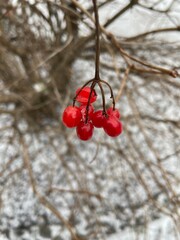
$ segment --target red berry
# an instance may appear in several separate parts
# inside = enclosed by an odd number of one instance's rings
[[[95,127],[99,128],[103,127],[105,119],[105,115],[104,117],[103,112],[102,110],[97,110],[99,111],[94,112],[92,116],[92,122]]]
[[[86,104],[82,104],[79,108],[80,108],[82,116],[83,121],[87,120],[86,119],[86,109],[87,105]],[[88,113],[88,119],[91,119],[94,111],[94,108],[90,103]]]
[[[122,133],[122,124],[117,118],[112,115],[109,116],[105,119],[103,127],[105,132],[110,136],[112,137],[116,137]]]
[[[108,109],[107,110],[108,115],[112,115],[117,118],[119,119],[120,117],[120,113],[118,109],[114,109],[114,111],[112,107],[111,107]]]
[[[80,139],[86,141],[90,139],[92,137],[94,128],[93,124],[90,122],[84,123],[86,122],[81,121],[78,125],[76,129],[77,135]]]
[[[77,99],[76,97],[76,101],[80,102],[81,103],[87,103],[88,101],[89,96],[91,91],[91,88],[89,87],[84,87],[81,91],[81,88],[78,88],[76,92],[76,96],[78,93]],[[96,101],[97,96],[95,90],[93,89],[91,96],[90,103],[92,103]]]
[[[80,122],[82,117],[81,110],[80,111],[79,107],[73,106],[68,106],[64,111],[62,116],[62,120],[65,126],[71,128],[76,127]]]

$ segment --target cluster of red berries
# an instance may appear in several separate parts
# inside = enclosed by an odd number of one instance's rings
[[[93,135],[94,127],[99,128],[103,128],[104,130],[107,134],[108,135],[112,137],[116,137],[121,134],[122,130],[122,124],[119,119],[120,119],[120,114],[118,110],[111,107],[106,111],[104,110],[100,110],[94,111],[94,107],[93,107],[92,103],[96,101],[97,97],[95,90],[90,88],[91,87],[83,87],[85,88],[81,88],[76,91],[76,96],[75,100],[80,103],[79,107],[73,105],[66,108],[63,113],[62,120],[65,126],[69,128],[77,127],[76,128],[77,135],[80,139],[85,141],[90,139]]]

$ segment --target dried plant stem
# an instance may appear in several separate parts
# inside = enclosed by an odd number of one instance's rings
[[[96,0],[93,0],[94,10],[95,17],[96,33],[96,52],[95,67],[95,78],[96,80],[100,79],[99,74],[99,65],[100,51],[100,47],[99,34],[100,36],[99,29],[99,17],[97,5]]]

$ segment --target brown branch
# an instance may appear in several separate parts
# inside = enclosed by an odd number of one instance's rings
[[[172,70],[158,66],[151,64],[147,62],[143,61],[138,58],[131,55],[126,52],[120,45],[113,34],[109,33],[108,36],[108,38],[119,51],[121,54],[138,63],[149,68],[157,70],[165,74],[167,74],[175,78],[178,76],[179,76],[179,74],[176,70]],[[133,67],[133,64],[132,65]]]
[[[139,34],[135,36],[126,38],[126,41],[131,41],[138,40],[140,38],[146,37],[147,35],[165,32],[165,33],[167,32],[180,31],[180,26],[176,26],[178,27],[174,27],[166,28],[158,29],[150,31],[140,34]]]
[[[169,75],[175,78],[180,75],[179,74],[176,70],[173,70],[165,68],[155,65],[149,63],[141,60],[136,57],[133,56],[129,54],[122,48],[114,35],[106,30],[103,26],[100,26],[101,31],[102,31],[111,42],[119,51],[122,56],[132,60],[142,65],[154,70],[157,70],[162,73],[165,74]],[[90,14],[75,0],[72,0],[77,7],[89,18],[94,22],[94,20]],[[131,64],[131,68],[133,65],[134,64]]]
[[[138,3],[138,0],[131,0],[130,3],[118,12],[104,24],[103,27],[105,28],[109,26],[111,24],[118,18],[122,15],[128,10]]]
[[[124,76],[121,82],[121,85],[118,91],[115,101],[118,102],[121,97],[123,93],[123,91],[126,85],[127,79],[130,73],[131,67],[127,67],[126,72],[125,70]]]

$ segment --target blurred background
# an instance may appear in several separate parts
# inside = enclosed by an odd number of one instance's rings
[[[107,0],[98,0],[101,30],[100,40],[101,44],[100,70],[102,78],[112,86],[117,101],[116,106],[120,111],[124,129],[123,134],[117,138],[107,137],[102,129],[95,129],[93,137],[90,141],[82,142],[77,138],[75,129],[67,129],[62,125],[61,116],[65,107],[71,104],[76,90],[94,76],[94,57],[95,51],[93,6],[91,1],[79,0],[0,0],[0,7],[0,240],[123,240],[176,240],[180,239],[180,133],[180,79],[175,72],[180,70],[180,0],[174,0]],[[101,95],[97,88],[98,99],[95,105],[96,109],[102,109]],[[110,92],[105,88],[107,106],[111,105]],[[114,40],[107,36],[111,32]],[[129,56],[123,55],[122,48]]]

